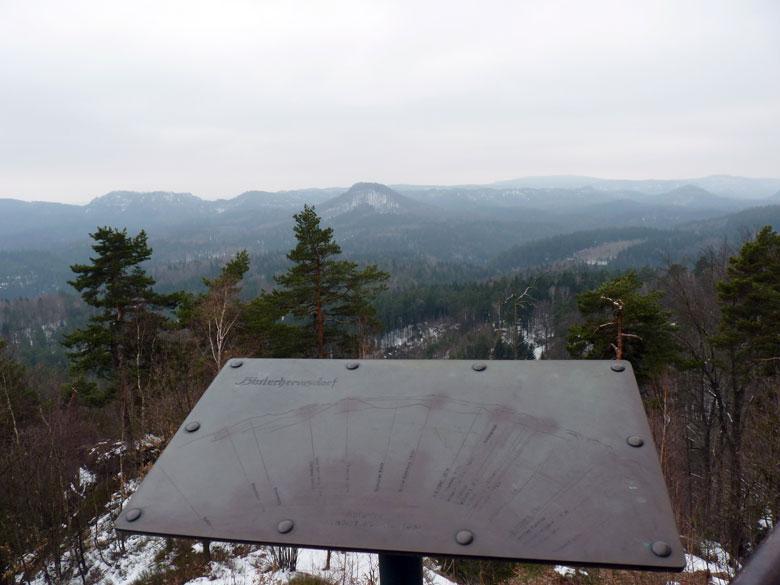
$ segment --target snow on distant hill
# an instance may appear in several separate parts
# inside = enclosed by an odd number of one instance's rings
[[[350,213],[390,215],[397,215],[417,213],[424,215],[429,213],[428,206],[411,198],[404,196],[385,185],[374,183],[357,183],[341,195],[321,205],[318,210],[323,217],[330,218]]]
[[[537,188],[574,189],[588,187],[600,191],[622,191],[629,190],[647,194],[661,194],[688,185],[694,185],[718,196],[739,199],[765,199],[780,189],[780,178],[754,178],[726,175],[713,175],[704,177],[685,179],[651,179],[641,180],[619,179],[605,179],[582,176],[559,175],[551,176],[524,177],[494,183],[490,186],[497,188],[524,187]]]

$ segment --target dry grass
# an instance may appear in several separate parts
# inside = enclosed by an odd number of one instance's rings
[[[516,570],[514,577],[506,582],[506,585],[666,585],[670,583],[678,583],[682,585],[708,585],[709,579],[703,572],[695,573],[658,573],[586,568],[587,575],[581,574],[569,577],[562,576],[554,571],[552,567],[537,565],[519,565]]]

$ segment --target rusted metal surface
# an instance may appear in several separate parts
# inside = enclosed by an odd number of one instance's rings
[[[184,422],[117,521],[118,530],[234,541],[408,554],[443,555],[670,570],[683,568],[684,557],[652,439],[630,364],[622,371],[609,361],[490,361],[475,368],[470,361],[376,360],[361,361],[245,359],[225,367]]]

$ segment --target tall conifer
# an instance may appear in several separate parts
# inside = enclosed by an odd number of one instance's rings
[[[660,305],[661,293],[657,292],[642,293],[642,282],[635,272],[631,271],[603,284],[596,289],[582,293],[577,297],[578,310],[586,321],[569,329],[568,351],[576,357],[590,359],[623,359],[631,361],[638,379],[643,380],[649,378],[674,361],[677,355],[669,313]]]
[[[718,341],[721,346],[730,348],[746,363],[761,363],[780,367],[780,235],[767,225],[751,240],[745,243],[738,254],[729,259],[726,279],[717,286],[718,294],[722,309],[722,320]]]
[[[130,447],[134,449],[134,419],[137,414],[144,418],[141,391],[143,376],[152,359],[155,340],[166,319],[160,310],[174,305],[175,297],[159,295],[153,289],[154,281],[140,265],[152,256],[144,230],[132,238],[126,231],[103,226],[90,235],[95,242],[92,247],[96,254],[89,264],[75,264],[70,269],[78,276],[68,283],[79,291],[85,302],[97,310],[86,326],[67,335],[63,343],[70,350],[69,357],[72,371],[76,380],[72,387],[82,401],[92,404],[103,404],[118,394],[121,402],[123,436]]]
[[[356,263],[336,258],[341,254],[341,248],[333,239],[333,228],[321,228],[320,219],[313,207],[306,205],[302,211],[294,216],[295,224],[294,229],[297,245],[286,256],[294,263],[285,274],[276,277],[276,282],[284,288],[274,291],[278,302],[295,317],[304,321],[310,338],[308,344],[315,356],[321,358],[331,355],[359,353],[360,339],[366,330],[376,325],[375,312],[371,302],[377,293],[382,290],[389,275],[371,264],[360,271]]]

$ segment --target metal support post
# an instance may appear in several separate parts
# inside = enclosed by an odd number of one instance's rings
[[[380,585],[422,585],[423,581],[422,564],[422,557],[411,555],[403,555],[379,554]]]

